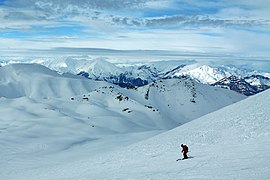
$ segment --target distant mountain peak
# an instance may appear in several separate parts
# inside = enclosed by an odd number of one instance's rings
[[[178,71],[174,72],[173,76],[179,76],[188,75],[193,78],[196,79],[201,82],[206,84],[210,84],[215,82],[223,78],[224,78],[225,74],[210,66],[206,65],[200,65],[196,64],[194,65],[182,66],[182,68]]]

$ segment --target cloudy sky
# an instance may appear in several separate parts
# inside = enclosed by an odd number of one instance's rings
[[[181,52],[193,52],[206,53],[229,54],[243,56],[270,57],[270,0],[152,0],[0,0],[0,53],[5,54],[19,52],[30,52],[34,50],[43,50],[63,47],[76,48],[102,48],[126,50],[136,50],[140,49],[149,50],[171,50]]]

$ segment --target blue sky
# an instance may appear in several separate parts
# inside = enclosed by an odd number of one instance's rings
[[[157,0],[50,0],[0,0],[0,51],[2,54],[11,54],[15,52],[31,52],[31,50],[47,50],[60,47],[79,48],[103,48],[127,50],[135,50],[139,49],[152,50],[171,50],[179,52],[190,52],[228,54],[251,57],[270,57],[270,0]]]

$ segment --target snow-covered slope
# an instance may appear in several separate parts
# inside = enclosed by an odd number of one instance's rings
[[[61,75],[43,66],[36,64],[12,64],[0,68],[0,86],[1,90],[0,95],[8,98],[27,97],[40,100],[45,99],[53,99],[57,98],[61,100],[65,100],[76,99],[72,102],[81,102],[81,100],[93,102],[98,101],[105,104],[109,107],[114,106],[115,101],[120,102],[122,109],[129,108],[131,112],[133,106],[142,106],[143,108],[137,111],[149,111],[155,114],[165,121],[166,127],[171,123],[170,128],[171,128],[188,121],[240,100],[245,97],[229,91],[201,84],[189,78],[161,80],[150,84],[146,86],[135,89],[123,89],[114,85],[105,82],[95,81],[68,74]],[[121,101],[118,96],[127,97]]]
[[[56,72],[49,69],[43,66],[36,64],[12,64],[0,68],[0,90],[1,88],[0,96],[11,98],[27,96],[28,97],[41,99],[48,98],[58,98],[67,97],[71,96],[85,93],[98,87],[109,83],[101,82],[91,81],[81,77],[70,74],[65,74],[61,75]]]
[[[203,114],[206,114],[213,111],[237,101],[238,101],[242,98],[236,94],[224,89],[220,88],[213,87],[203,84],[199,83],[192,79],[188,77],[184,77],[179,79],[171,79],[161,80],[151,83],[146,86],[138,88],[138,90],[143,96],[147,100],[145,104],[158,110],[162,117],[168,121],[173,121],[179,125],[183,123],[199,117]],[[138,97],[137,100],[141,100]],[[208,110],[211,109],[211,111]]]
[[[211,84],[213,86],[220,87],[238,92],[247,96],[253,95],[263,91],[269,88],[270,88],[269,83],[269,78],[258,75],[255,75],[248,77],[243,78],[234,76],[232,75],[233,76],[226,77],[220,80],[215,83]]]
[[[252,75],[244,78],[245,80],[246,81],[252,85],[255,86],[261,86],[265,85],[270,86],[270,78],[262,76],[263,75]]]
[[[227,90],[200,84],[189,78],[163,80],[136,89],[126,89],[104,82],[95,81],[68,74],[60,74],[43,66],[35,64],[12,64],[0,68],[0,115],[0,142],[1,166],[0,177],[7,179],[13,179],[9,176],[21,173],[25,170],[45,166],[53,166],[57,164],[67,163],[87,157],[92,157],[153,136],[203,115],[245,98],[245,97],[234,92]],[[26,176],[19,179],[27,179]]]
[[[270,121],[269,117],[270,113],[270,90],[256,95],[212,113],[165,133],[122,149],[105,154],[101,154],[95,157],[86,157],[82,160],[75,162],[48,167],[43,167],[20,171],[15,171],[14,173],[2,176],[13,179],[208,179],[210,180],[223,179],[254,180],[255,179],[266,180],[270,178],[270,153]],[[189,145],[191,158],[183,161],[174,161],[181,156],[179,147],[181,143],[185,143]]]
[[[184,66],[181,68],[179,68],[165,75],[165,77],[170,77],[172,78],[185,76],[189,76],[196,80],[205,84],[210,84],[214,86],[221,87],[235,91],[248,96],[256,94],[269,88],[269,78],[262,75],[256,75],[260,72],[245,69],[241,70],[234,67],[226,66],[217,67],[215,68],[208,65],[193,64],[191,65]],[[265,73],[260,73],[263,74]]]
[[[227,76],[226,75],[224,72],[219,71],[216,69],[206,65],[192,64],[194,65],[189,65],[184,67],[178,71],[174,72],[168,76],[176,77],[181,76],[185,76],[187,75],[203,83],[207,84],[211,84],[218,81],[223,78]]]
[[[105,179],[109,177],[113,179],[199,179],[260,179],[265,180],[269,178],[270,174],[270,156],[268,152],[270,151],[270,121],[269,117],[270,113],[270,90],[264,92],[205,116],[177,128],[173,130],[150,139],[131,146],[119,151],[74,164],[61,167],[67,170],[80,166],[77,172],[73,171],[63,177],[76,178],[96,178]],[[180,143],[185,143],[189,145],[191,152],[188,154],[193,157],[188,160],[176,162],[175,160],[180,156]],[[87,169],[86,164],[91,167],[91,171],[79,169]],[[107,172],[103,175],[101,172]],[[63,176],[59,173],[59,177]]]
[[[57,71],[61,73],[70,73],[77,74],[81,72],[85,72],[89,74],[89,78],[96,79],[101,79],[107,78],[114,75],[118,75],[122,73],[122,69],[117,67],[112,63],[110,63],[105,59],[101,57],[92,59],[92,58],[81,56],[83,57],[70,56],[72,57],[67,57],[48,59],[37,59],[30,62],[33,63],[37,63],[45,66],[53,70]]]

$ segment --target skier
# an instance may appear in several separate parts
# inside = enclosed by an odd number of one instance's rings
[[[183,153],[183,160],[186,159],[188,159],[187,152],[188,154],[188,146],[187,145],[181,144],[182,150],[181,152]]]

